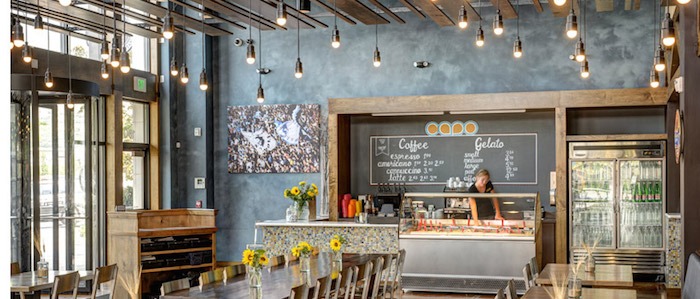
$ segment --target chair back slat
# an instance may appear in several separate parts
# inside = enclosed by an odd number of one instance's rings
[[[352,298],[349,296],[353,295],[354,289],[357,282],[357,275],[360,270],[358,266],[355,266],[346,268],[343,272],[345,279],[343,283],[343,297],[340,297],[340,294],[336,293],[338,298],[342,298],[347,299]]]
[[[307,284],[304,283],[300,285],[292,288],[290,292],[289,299],[307,299],[308,297],[309,289]]]
[[[98,295],[98,291],[103,291],[102,285],[106,283],[109,285],[108,289],[110,293],[100,292],[100,296],[108,294],[110,295],[106,298],[112,299],[114,296],[114,291],[118,273],[118,267],[116,264],[112,264],[106,266],[95,268],[91,295],[90,298],[95,299]]]
[[[367,261],[366,263],[358,265],[356,273],[354,273],[352,288],[350,294],[350,298],[355,298],[355,294],[357,290],[358,284],[362,283],[363,293],[367,288],[373,266],[373,261]]]
[[[378,297],[379,291],[379,287],[382,281],[382,276],[385,271],[384,270],[389,268],[392,258],[390,254],[380,257],[376,258],[373,264],[377,265],[373,270],[370,278],[370,282],[367,292],[362,293],[368,293],[369,297],[362,297],[365,298],[371,298],[373,299]]]
[[[497,293],[494,298],[495,299],[506,299],[504,294],[503,289],[498,289]]]
[[[537,278],[540,270],[536,257],[533,256],[530,260],[529,262],[531,273],[532,278],[535,279]]]
[[[530,264],[528,263],[523,267],[522,271],[525,284],[526,290],[529,290],[533,285],[533,280],[531,274]]]
[[[513,279],[510,279],[508,282],[506,287],[505,290],[506,299],[519,299],[519,297],[517,295],[517,291],[515,287],[515,283]]]
[[[243,264],[237,264],[239,265],[234,265],[228,266],[223,268],[224,274],[223,276],[225,280],[241,274],[245,274],[246,272],[246,266]]]
[[[331,285],[333,280],[331,277],[331,274],[326,275],[328,276],[321,277],[317,279],[311,298],[315,299],[324,298],[330,298]]]
[[[268,266],[271,267],[277,266],[279,265],[286,264],[285,259],[285,255],[277,255],[279,256],[270,257]]]
[[[161,296],[163,296],[169,293],[190,288],[190,282],[188,278],[183,278],[175,280],[171,281],[165,282],[161,285],[160,292],[161,290]]]
[[[209,271],[201,273],[199,277],[199,283],[200,287],[204,285],[216,282],[221,281],[224,279],[224,268],[216,268],[216,269]]]
[[[54,276],[54,282],[51,294],[51,299],[57,299],[59,295],[66,292],[71,291],[73,292],[72,298],[77,298],[78,289],[80,277],[79,272],[76,271],[61,275]]]

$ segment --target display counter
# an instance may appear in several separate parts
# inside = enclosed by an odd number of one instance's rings
[[[343,250],[347,253],[395,253],[399,252],[398,237],[398,224],[377,224],[357,223],[349,221],[328,221],[322,220],[303,222],[287,222],[283,220],[256,221],[256,242],[261,242],[268,252],[268,256],[288,255],[292,247],[296,246],[301,241],[305,241],[322,251],[330,251],[329,241],[335,235],[341,235],[348,241]]]
[[[520,293],[525,291],[522,273],[523,268],[536,253],[538,232],[540,225],[540,208],[539,197],[537,193],[508,194],[504,193],[474,194],[467,193],[445,192],[447,193],[406,193],[402,203],[399,228],[399,244],[407,253],[402,276],[402,286],[405,291],[424,291],[474,293],[494,293],[505,286],[508,280],[515,279]],[[497,197],[504,220],[492,220],[450,219],[438,218],[442,213],[427,209],[421,203],[442,198],[446,202],[455,198],[475,198],[475,200],[490,200]]]

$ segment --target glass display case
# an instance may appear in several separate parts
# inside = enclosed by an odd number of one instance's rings
[[[511,279],[515,279],[517,288],[521,293],[526,290],[522,278],[522,268],[531,258],[536,256],[536,245],[540,237],[536,228],[540,226],[541,207],[538,193],[475,193],[447,192],[423,193],[405,193],[399,214],[399,247],[406,250],[407,254],[402,275],[402,287],[404,291],[472,293],[494,293]],[[494,219],[493,215],[487,219],[473,220],[471,208],[479,208],[489,204],[498,203],[503,219]],[[469,203],[472,197],[475,202]],[[477,204],[477,201],[488,201]]]

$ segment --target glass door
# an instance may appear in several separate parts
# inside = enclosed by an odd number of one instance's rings
[[[585,245],[600,248],[614,248],[615,233],[614,194],[614,160],[599,160],[579,161],[573,160],[571,164],[570,186],[572,235],[571,246],[575,248],[581,248]]]
[[[621,187],[619,193],[620,202],[619,225],[619,247],[627,249],[663,249],[663,217],[664,211],[663,200],[664,196],[663,175],[663,165],[662,160],[620,160],[620,176],[619,180]]]

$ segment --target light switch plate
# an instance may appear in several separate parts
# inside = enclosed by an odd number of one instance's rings
[[[201,177],[198,177],[194,178],[194,189],[205,189],[205,178]]]
[[[197,127],[195,128],[194,129],[194,136],[199,137],[202,135],[202,129],[198,127]]]

